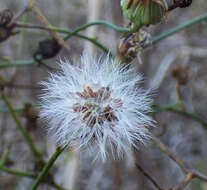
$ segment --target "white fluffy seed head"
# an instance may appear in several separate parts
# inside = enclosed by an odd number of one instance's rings
[[[148,130],[146,126],[152,126],[152,119],[146,114],[151,111],[150,106],[152,102],[148,92],[140,88],[141,76],[136,73],[133,67],[126,68],[119,65],[107,56],[97,60],[84,53],[81,59],[81,64],[77,65],[72,65],[67,61],[61,61],[60,67],[60,71],[56,73],[51,73],[47,82],[41,82],[44,87],[44,92],[41,98],[41,108],[40,117],[48,123],[48,134],[53,137],[56,142],[61,146],[70,146],[90,150],[98,155],[104,160],[109,152],[115,156],[120,156],[129,151],[131,146],[137,147],[138,143],[144,143],[149,136]]]

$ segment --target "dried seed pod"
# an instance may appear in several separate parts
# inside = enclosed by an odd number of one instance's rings
[[[11,21],[13,17],[13,13],[10,10],[6,9],[0,12],[0,42],[2,42],[6,40],[11,36],[16,34],[19,32],[13,32],[13,30],[15,26],[15,24],[12,24]]]
[[[192,1],[193,0],[174,0],[174,2],[175,6],[181,8],[185,8],[191,5]]]
[[[123,38],[120,41],[119,48],[119,52],[121,61],[126,62],[131,62],[143,48],[148,46],[151,45],[151,35],[147,32],[143,30],[139,30],[138,32],[134,33],[128,34]]]
[[[13,13],[8,9],[6,9],[0,12],[0,26],[5,26],[10,23],[13,17]]]
[[[163,19],[166,12],[166,9],[162,0],[121,0],[121,5],[124,16],[131,22],[133,30],[137,31],[140,27],[145,26],[147,26],[151,24],[156,24],[160,22]]]
[[[0,42],[2,42],[8,39],[10,36],[18,34],[20,32],[14,32],[13,30],[15,25],[11,25],[11,26],[6,27],[8,26],[0,26]]]
[[[39,42],[39,44],[38,48],[34,54],[34,58],[37,59],[48,59],[54,57],[58,54],[62,47],[61,46],[56,40],[57,39],[51,38],[53,39],[46,39],[42,41]]]
[[[188,81],[189,77],[188,76],[188,72],[186,68],[180,65],[179,65],[175,67],[174,67],[171,72],[171,74],[176,81],[177,81],[179,85],[186,85]]]

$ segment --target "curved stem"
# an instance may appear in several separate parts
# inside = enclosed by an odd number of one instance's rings
[[[32,178],[36,178],[37,177],[33,174],[28,173],[24,172],[11,169],[10,168],[2,167],[0,170],[13,175],[24,177]]]
[[[44,163],[44,159],[43,161],[42,156],[40,152],[38,151],[33,142],[32,139],[29,134],[25,129],[22,124],[20,120],[17,116],[11,104],[7,98],[4,92],[2,92],[1,95],[2,98],[6,105],[7,105],[9,112],[14,120],[17,126],[23,135],[30,149],[35,157],[43,163]]]
[[[99,42],[98,43],[97,39],[86,36],[82,34],[80,34],[76,32],[64,29],[62,29],[55,27],[47,27],[32,25],[28,25],[28,24],[26,25],[17,23],[16,26],[16,27],[27,28],[36,29],[45,30],[54,31],[66,34],[68,34],[65,38],[64,36],[64,40],[68,40],[70,37],[75,36],[89,41],[94,44],[105,52],[108,53],[110,52],[108,48],[103,45]]]
[[[90,22],[79,27],[74,30],[73,33],[77,33],[78,32],[86,29],[91,26],[98,25],[104,25],[109,27],[116,31],[121,32],[130,32],[132,31],[128,28],[123,28],[115,25],[104,20],[96,20],[98,21]]]
[[[164,39],[182,30],[183,30],[188,27],[194,24],[202,21],[207,19],[207,13],[204,14],[195,18],[180,25],[164,33],[153,38],[152,39],[152,44],[155,44],[163,39]]]
[[[64,150],[64,148],[57,148],[56,152],[53,154],[48,162],[49,163],[46,163],[39,175],[36,179],[31,189],[32,190],[36,190],[41,181],[43,180],[45,176],[48,172],[49,170],[52,166],[58,157]]]
[[[198,122],[206,129],[207,129],[207,121],[204,120],[199,117],[200,116],[195,115],[195,113],[191,113],[184,110],[178,108],[178,104],[180,103],[174,103],[172,104],[162,105],[154,104],[153,107],[154,112],[165,112],[163,111],[173,112],[184,116],[188,118],[190,118]]]
[[[6,172],[6,173],[17,176],[30,178],[32,179],[36,179],[37,176],[33,174],[20,171],[4,167],[2,167],[1,169],[0,167],[0,171]],[[59,190],[65,190],[65,188],[63,188],[63,187],[59,185],[54,182],[49,183],[46,181],[42,181],[46,183],[47,183],[47,184],[52,186]]]

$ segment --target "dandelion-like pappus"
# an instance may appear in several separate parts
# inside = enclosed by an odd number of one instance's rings
[[[95,59],[84,53],[81,59],[81,64],[73,65],[66,61],[61,61],[60,68],[60,72],[55,73],[51,73],[47,82],[42,82],[45,91],[41,97],[41,108],[40,117],[44,119],[48,124],[48,132],[60,146],[70,146],[83,149],[90,150],[98,155],[104,160],[109,152],[114,156],[122,156],[124,152],[128,152],[132,146],[137,147],[139,143],[144,143],[149,136],[148,130],[147,126],[152,126],[153,120],[146,114],[151,111],[150,105],[153,102],[149,96],[149,91],[143,90],[140,86],[141,77],[135,72],[133,67],[126,66],[122,66],[107,56],[105,58]]]

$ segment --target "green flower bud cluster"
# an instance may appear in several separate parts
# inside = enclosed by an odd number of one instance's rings
[[[160,22],[164,17],[166,12],[166,9],[164,4],[162,0],[121,0],[121,5],[124,16],[129,20],[131,24],[132,30],[136,31],[140,29],[143,26],[147,26],[151,24],[156,24]]]

